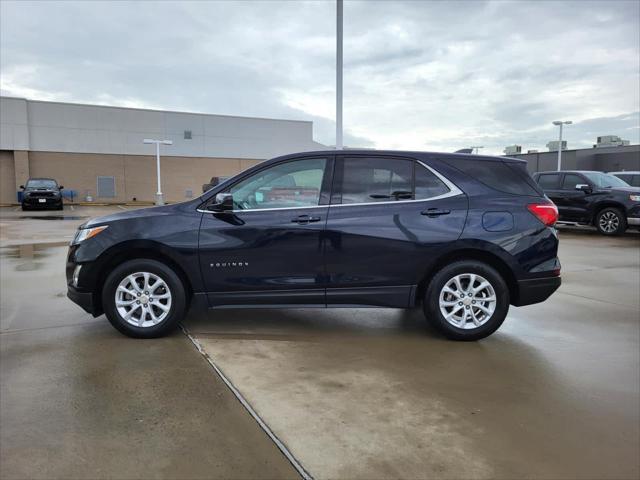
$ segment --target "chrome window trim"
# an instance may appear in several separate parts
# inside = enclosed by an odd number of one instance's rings
[[[426,202],[462,195],[463,193],[458,187],[445,177],[434,169],[422,162],[423,161],[416,160],[417,163],[431,172],[445,184],[450,191],[441,195],[424,199],[400,200],[392,201],[372,202],[341,204],[333,204],[312,206],[290,207],[256,209],[238,210],[233,210],[232,213],[262,212],[267,211],[292,210],[316,209],[321,208],[345,207],[358,206],[387,205],[392,205],[409,203]],[[216,213],[207,210],[197,209],[198,212],[205,213]]]

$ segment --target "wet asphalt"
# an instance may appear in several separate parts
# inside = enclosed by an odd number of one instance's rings
[[[446,341],[429,328],[420,312],[378,309],[238,310],[189,315],[184,326],[300,462],[315,478],[639,478],[640,470],[640,236],[636,231],[619,238],[604,238],[587,228],[560,229],[563,286],[547,303],[512,309],[503,327],[489,339],[471,344]],[[0,474],[1,478],[276,478],[296,476],[294,470],[181,332],[162,340],[138,341],[119,336],[102,317],[94,320],[64,298],[64,256],[74,228],[87,217],[106,213],[105,208],[77,208],[61,221],[20,218],[22,212],[0,209]]]

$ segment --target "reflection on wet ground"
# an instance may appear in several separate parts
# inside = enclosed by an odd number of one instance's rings
[[[44,264],[38,260],[49,255],[51,248],[58,247],[67,247],[69,242],[51,242],[53,243],[33,244],[23,244],[7,247],[0,247],[0,258],[8,258],[19,259],[20,261],[14,263],[14,267],[16,271],[27,271],[36,270],[44,267]]]

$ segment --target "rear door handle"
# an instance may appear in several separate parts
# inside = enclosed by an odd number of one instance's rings
[[[450,214],[450,210],[441,209],[435,208],[429,208],[429,209],[422,211],[421,214],[430,217],[435,217],[443,215],[447,215]]]
[[[301,215],[291,220],[292,223],[305,224],[310,223],[317,222],[321,220],[321,217],[310,216],[305,214],[306,215]]]

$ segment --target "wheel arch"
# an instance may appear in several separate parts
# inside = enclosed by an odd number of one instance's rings
[[[621,211],[626,218],[626,207],[621,203],[614,200],[605,200],[600,202],[599,202],[594,206],[592,210],[592,214],[590,222],[594,226],[596,223],[597,217],[599,213],[603,210],[607,208],[615,208]]]
[[[93,291],[93,295],[94,305],[99,305],[102,311],[102,291],[105,282],[109,274],[117,267],[126,261],[140,259],[146,259],[158,261],[165,264],[175,272],[181,280],[185,288],[185,292],[188,300],[192,297],[194,291],[193,286],[188,276],[173,252],[168,248],[158,242],[150,241],[132,241],[118,244],[105,251],[95,262],[93,270],[95,281]]]
[[[517,281],[512,269],[506,261],[497,254],[490,251],[469,247],[448,252],[440,257],[426,270],[416,289],[416,295],[414,299],[416,305],[421,302],[431,279],[438,270],[451,263],[462,260],[473,260],[482,262],[496,269],[503,278],[509,289],[510,301],[512,304],[519,298],[519,290]]]

